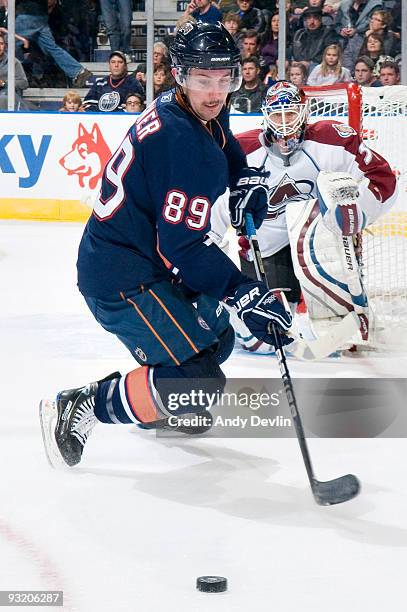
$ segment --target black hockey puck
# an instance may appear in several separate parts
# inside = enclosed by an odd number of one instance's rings
[[[227,580],[225,577],[217,576],[202,576],[197,578],[196,586],[199,591],[204,592],[210,592],[214,593],[223,592],[227,590]]]

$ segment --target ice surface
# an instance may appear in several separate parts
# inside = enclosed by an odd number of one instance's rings
[[[0,430],[0,590],[64,589],[65,610],[87,612],[248,612],[325,612],[400,611],[405,609],[403,570],[407,562],[407,488],[406,445],[404,439],[311,439],[310,447],[318,479],[326,480],[351,472],[361,478],[362,492],[358,498],[339,507],[317,507],[310,493],[297,442],[292,439],[156,439],[154,432],[134,431],[128,426],[98,426],[90,439],[81,466],[65,473],[51,470],[45,460],[37,415],[39,398],[99,378],[118,368],[124,372],[135,366],[121,345],[95,323],[75,287],[75,259],[82,228],[79,224],[0,222],[0,264],[1,286],[0,321],[2,394]],[[406,358],[385,355],[327,361],[316,364],[288,361],[293,376],[406,377]],[[259,377],[280,376],[275,359],[234,353],[224,369],[229,376]],[[194,588],[197,575],[216,574],[227,576],[230,590],[222,594],[201,594]]]

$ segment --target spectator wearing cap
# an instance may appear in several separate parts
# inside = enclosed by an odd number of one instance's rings
[[[112,51],[116,50],[120,50],[125,53],[128,62],[130,59],[130,52],[132,9],[132,0],[100,0],[100,6],[104,23],[105,23],[110,45]]]
[[[308,0],[308,1],[303,8],[298,8],[294,13],[295,20],[294,21],[295,29],[298,29],[304,27],[303,16],[304,11],[308,8],[320,8],[322,12],[322,25],[327,26],[334,26],[335,20],[336,11],[332,5],[328,3],[324,0]]]
[[[188,16],[192,15],[196,21],[199,21],[205,23],[215,23],[222,20],[222,14],[220,10],[214,5],[213,5],[211,0],[193,0],[188,3],[187,7],[183,15]]]
[[[292,52],[294,60],[303,62],[308,67],[312,68],[316,65],[321,63],[324,50],[327,46],[337,43],[339,38],[333,27],[322,25],[322,12],[320,8],[312,7],[308,7],[303,14],[305,27],[296,32],[293,39]]]
[[[84,107],[87,112],[114,112],[123,111],[126,97],[129,93],[138,93],[144,98],[144,92],[140,83],[133,75],[129,75],[127,69],[127,63],[125,54],[120,51],[113,51],[109,57],[109,76],[97,78],[84,99]]]
[[[335,21],[335,28],[337,32],[342,38],[343,47],[347,44],[349,39],[353,37],[356,33],[364,35],[369,26],[369,20],[374,10],[382,8],[382,0],[342,0],[337,13]]]
[[[257,33],[263,33],[265,30],[266,24],[264,16],[261,10],[253,6],[254,0],[237,0],[238,11],[237,12],[241,19],[241,29],[251,30],[253,29],[257,31]]]
[[[380,72],[379,79],[382,86],[391,86],[400,84],[400,71],[399,66],[397,62],[388,60],[383,62],[380,67]]]
[[[364,87],[377,87],[381,86],[381,82],[377,79],[373,71],[374,71],[375,64],[372,59],[367,56],[360,56],[356,61],[354,71],[354,79],[357,84]]]
[[[369,21],[369,29],[363,34],[356,33],[349,41],[345,49],[343,59],[344,66],[352,69],[357,58],[363,54],[362,47],[367,37],[371,34],[380,34],[383,39],[383,53],[388,56],[394,57],[400,53],[400,38],[396,33],[390,30],[392,23],[392,17],[389,11],[383,10],[375,10],[372,15]]]
[[[134,93],[129,93],[126,97],[124,111],[130,113],[139,113],[144,110],[145,106],[143,98],[140,94]]]

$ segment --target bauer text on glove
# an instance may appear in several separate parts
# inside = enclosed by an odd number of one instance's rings
[[[229,207],[232,226],[236,229],[241,229],[244,225],[244,216],[247,212],[252,214],[255,227],[258,229],[261,225],[266,216],[268,207],[269,191],[267,185],[267,179],[270,173],[267,171],[261,171],[258,169],[249,167],[241,170],[238,176],[232,178],[230,186]]]
[[[253,282],[245,283],[238,287],[234,295],[227,303],[234,308],[238,317],[243,321],[250,331],[255,337],[269,344],[274,344],[274,338],[270,324],[275,324],[281,332],[287,332],[292,324],[292,318],[291,313],[287,312],[275,293],[271,291],[261,282]],[[283,344],[289,344],[294,340],[288,337],[283,333],[281,337]]]

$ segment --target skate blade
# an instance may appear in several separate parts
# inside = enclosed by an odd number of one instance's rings
[[[56,469],[67,469],[68,467],[61,454],[58,448],[55,437],[55,430],[58,416],[56,402],[51,400],[41,400],[39,408],[40,421],[44,446],[46,457],[50,466]]]

